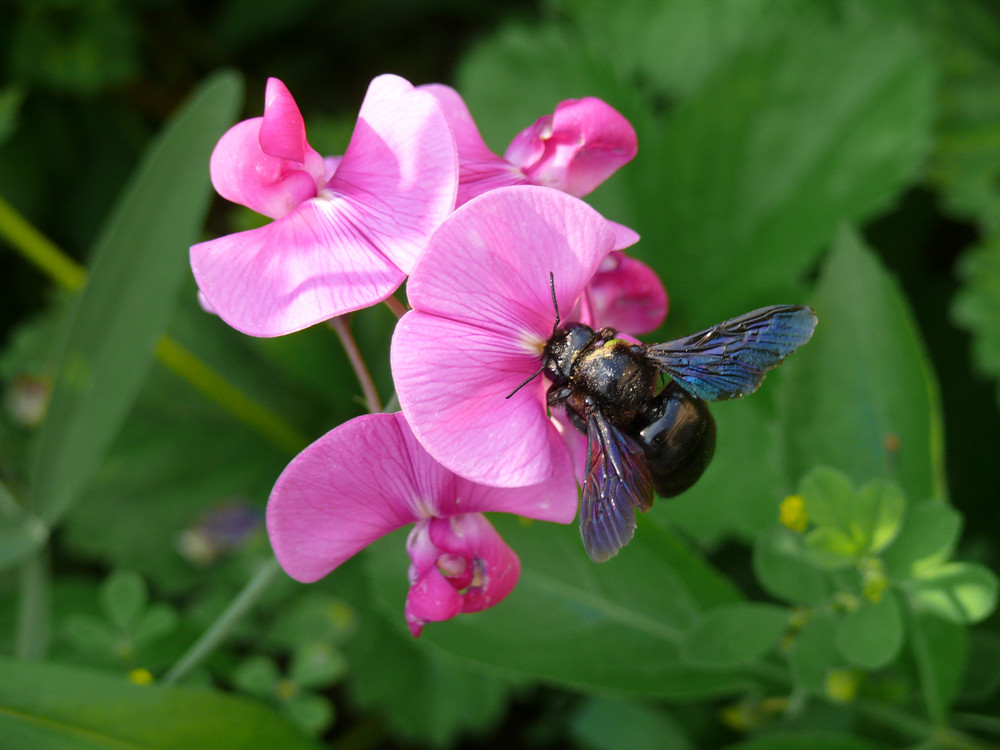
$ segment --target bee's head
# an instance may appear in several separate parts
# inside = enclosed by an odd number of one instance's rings
[[[555,329],[544,347],[542,368],[547,377],[556,385],[564,385],[569,383],[574,365],[578,356],[589,348],[598,336],[593,329],[581,323],[570,322]]]

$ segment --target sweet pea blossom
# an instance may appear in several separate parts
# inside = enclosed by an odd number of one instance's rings
[[[543,349],[556,321],[549,276],[564,321],[614,244],[614,233],[602,216],[585,203],[559,191],[533,186],[514,186],[489,191],[460,207],[437,231],[409,277],[407,292],[412,309],[398,321],[391,344],[391,367],[399,401],[415,435],[432,456],[454,472],[473,481],[510,488],[544,481],[559,471],[551,456],[567,450],[559,429],[548,416],[545,398],[547,382],[541,375],[509,396],[540,368]]]
[[[559,102],[553,114],[542,117],[515,137],[502,157],[492,152],[483,139],[466,105],[457,91],[440,83],[418,87],[433,94],[440,102],[455,136],[459,160],[458,206],[490,190],[505,186],[532,184],[554,188],[578,197],[587,195],[637,154],[637,138],[634,130],[626,118],[600,99],[587,97]],[[636,334],[647,333],[661,325],[667,313],[667,294],[657,274],[641,262],[618,251],[604,262],[594,279],[580,319],[597,327],[609,326]],[[640,237],[633,230],[618,223],[608,221],[615,233],[615,250],[619,251],[636,243]]]
[[[561,465],[550,481],[524,488],[486,487],[456,476],[431,458],[413,435],[401,413],[364,415],[333,429],[297,455],[277,480],[267,506],[267,526],[274,551],[285,572],[301,582],[312,582],[324,576],[372,542],[398,528],[414,523],[407,542],[410,587],[405,608],[406,622],[415,638],[427,622],[446,620],[462,612],[477,612],[499,603],[514,588],[520,574],[520,561],[484,516],[483,511],[504,511],[542,520],[569,523],[575,514],[577,494],[568,469]],[[568,462],[564,452],[551,457],[557,465]]]
[[[457,156],[454,141],[437,99],[395,75],[374,78],[362,104],[354,132],[343,157],[324,158],[307,143],[303,118],[288,89],[277,78],[268,80],[263,116],[238,123],[221,138],[212,155],[210,169],[213,184],[222,196],[274,219],[269,225],[193,245],[190,263],[206,306],[235,328],[254,336],[278,336],[383,301],[399,287],[431,234],[453,209],[457,187]]]

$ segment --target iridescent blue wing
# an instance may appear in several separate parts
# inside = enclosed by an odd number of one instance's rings
[[[647,347],[644,355],[660,370],[668,374],[693,396],[706,401],[713,401],[737,398],[755,391],[768,371],[776,366],[811,337],[816,324],[816,315],[810,308],[802,306],[778,305],[756,310],[718,324],[708,329],[686,337]]]
[[[597,411],[588,416],[587,425],[588,451],[586,474],[580,508],[580,531],[587,554],[594,562],[603,562],[616,554],[632,537],[636,528],[635,509],[648,510],[653,501],[653,483],[640,445],[612,425]]]

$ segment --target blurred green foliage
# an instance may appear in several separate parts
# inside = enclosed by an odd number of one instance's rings
[[[272,747],[787,748],[996,747],[1000,741],[1000,639],[997,616],[1000,409],[1000,10],[984,0],[555,0],[506,4],[228,0],[13,0],[0,6],[0,196],[93,274],[83,296],[62,292],[4,243],[0,255],[0,653],[19,652],[29,618],[50,615],[48,662],[0,661],[0,744],[14,748],[144,746]],[[565,98],[598,95],[623,112],[638,130],[639,156],[592,195],[595,207],[643,235],[633,252],[660,272],[672,299],[668,321],[650,340],[686,333],[762,304],[811,303],[820,318],[815,337],[749,400],[713,406],[720,439],[714,463],[693,490],[646,513],[630,546],[603,566],[587,561],[574,528],[497,517],[496,526],[523,560],[522,580],[501,607],[428,626],[415,642],[402,621],[408,563],[401,531],[310,587],[280,577],[217,650],[177,688],[155,684],[230,604],[270,553],[263,527],[264,503],[289,454],[164,367],[151,364],[152,345],[164,333],[295,432],[312,439],[364,410],[346,356],[324,326],[275,340],[248,339],[202,311],[183,265],[208,207],[207,151],[239,105],[234,73],[214,77],[213,105],[173,118],[183,100],[224,65],[239,71],[247,90],[246,117],[260,113],[266,77],[282,77],[303,109],[312,144],[327,154],[343,149],[368,80],[383,72],[456,85],[494,151]],[[354,314],[352,325],[381,394],[392,393],[387,354],[394,316],[382,307]],[[260,218],[216,200],[202,235],[209,237],[252,226]],[[19,586],[48,578],[47,602]]]

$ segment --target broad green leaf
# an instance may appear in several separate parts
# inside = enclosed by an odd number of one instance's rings
[[[779,501],[790,489],[783,484],[778,462],[779,448],[771,405],[765,391],[751,398],[711,405],[718,432],[716,452],[706,472],[692,488],[678,497],[656,501],[650,517],[667,519],[672,526],[693,537],[702,545],[711,547],[730,535],[750,540],[761,530],[771,527],[778,517]],[[767,391],[774,381],[770,380],[762,390]]]
[[[774,526],[758,534],[754,544],[753,567],[757,580],[769,594],[791,603],[817,605],[825,601],[828,595],[829,587],[822,572],[814,566],[803,543],[803,536],[781,526]]]
[[[861,738],[832,732],[805,731],[801,732],[772,732],[750,741],[727,746],[725,750],[884,750],[884,746],[875,744]]]
[[[783,608],[763,603],[735,603],[714,608],[703,615],[686,637],[681,653],[682,659],[688,663],[709,668],[731,668],[749,665],[756,661],[775,645],[789,625],[789,611]]]
[[[0,734],[6,747],[39,750],[97,750],[203,748],[226,750],[269,748],[300,750],[318,747],[283,719],[260,704],[211,689],[136,685],[125,679],[94,670],[37,662],[19,662],[0,657]]]
[[[848,474],[855,484],[883,477],[896,480],[911,503],[944,498],[946,492],[943,461],[943,429],[936,383],[906,301],[897,286],[853,232],[842,227],[820,278],[813,304],[819,320],[815,334],[806,347],[782,367],[785,378],[780,395],[786,462],[790,477],[801,477],[816,464],[828,464]]]
[[[919,572],[911,581],[912,596],[922,609],[952,622],[960,624],[968,624],[978,622],[989,616],[997,608],[998,582],[996,574],[984,566],[974,563],[954,562]]]
[[[150,368],[154,347],[170,318],[181,282],[188,273],[188,248],[198,237],[210,196],[207,163],[212,147],[239,110],[242,85],[235,74],[227,72],[214,75],[196,92],[150,149],[112,214],[94,249],[89,281],[76,303],[58,346],[58,368],[48,415],[42,431],[31,486],[31,498],[35,511],[50,524],[61,517],[92,478],[128,412]]]
[[[11,84],[0,89],[0,144],[4,143],[17,126],[18,117],[25,95],[25,90],[21,85]]]
[[[962,524],[962,515],[948,505],[925,503],[908,507],[899,535],[881,555],[886,566],[894,576],[909,578],[913,573],[914,566],[922,562],[929,564],[946,561],[958,540]]]
[[[920,689],[929,714],[934,722],[943,725],[946,719],[948,709],[955,697],[965,670],[968,647],[968,628],[941,618],[933,614],[914,612],[912,607],[907,607],[906,629],[909,635],[908,642],[917,666]]]
[[[903,617],[895,597],[888,593],[877,603],[864,601],[856,611],[846,614],[837,625],[835,641],[839,653],[853,665],[869,670],[879,669],[893,662],[901,651],[904,639]]]
[[[453,744],[460,735],[485,731],[495,725],[507,707],[510,688],[506,681],[467,662],[421,648],[422,642],[436,625],[427,626],[419,641],[415,641],[405,627],[394,627],[372,608],[364,608],[359,613],[360,619],[357,634],[345,646],[351,665],[366,665],[354,670],[346,686],[352,703],[367,711],[377,712],[395,737],[423,745],[442,747]],[[390,614],[393,623],[403,623],[403,600],[398,600]],[[365,590],[357,593],[368,596],[366,585]]]
[[[233,669],[231,678],[234,686],[243,692],[261,698],[274,698],[281,675],[277,666],[273,660],[265,656],[259,655],[250,657],[242,662]]]
[[[831,669],[842,667],[843,659],[837,651],[834,642],[837,625],[836,619],[831,614],[817,613],[809,620],[795,637],[789,653],[789,661],[796,687],[817,695],[825,694],[827,676]]]
[[[291,680],[302,687],[313,688],[322,688],[331,685],[347,673],[348,664],[342,653],[327,643],[311,641],[299,645],[294,651],[288,673]]]
[[[130,630],[135,626],[148,601],[148,594],[145,583],[136,572],[120,570],[112,573],[102,584],[100,594],[103,608],[110,621],[121,630]]]
[[[333,723],[335,716],[335,711],[331,702],[322,696],[309,693],[295,695],[282,704],[282,711],[296,724],[311,734],[317,735],[321,733]]]
[[[651,130],[638,131],[642,166],[615,176],[629,188],[634,216],[621,219],[642,234],[642,244],[662,249],[663,269],[671,296],[670,326],[694,330],[764,304],[798,301],[798,282],[844,220],[860,221],[885,208],[916,173],[930,145],[935,73],[932,59],[913,29],[861,12],[789,27],[782,33],[749,45],[713,72],[697,90]]]
[[[687,633],[707,609],[739,599],[730,585],[671,534],[642,519],[634,539],[613,559],[599,566],[586,557],[576,527],[537,522],[529,524],[502,514],[490,518],[522,561],[519,584],[501,604],[481,612],[426,626],[419,641],[483,665],[570,686],[639,695],[690,697],[726,693],[747,685],[747,680],[739,673],[700,669],[681,662],[680,652]],[[402,609],[406,594],[408,561],[403,538],[397,534],[374,544],[367,559],[380,607],[402,627]]]
[[[586,701],[572,719],[571,732],[580,744],[589,750],[694,750],[695,746],[686,734],[684,725],[664,710],[634,702],[626,702],[605,698],[593,698]]]

